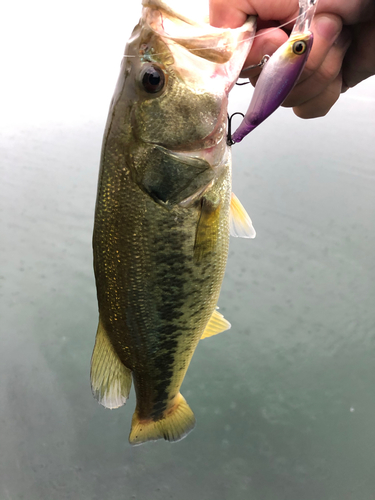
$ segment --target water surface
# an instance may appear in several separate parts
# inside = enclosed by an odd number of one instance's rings
[[[234,190],[252,217],[258,235],[254,241],[233,239],[219,305],[233,329],[200,343],[181,389],[197,417],[197,427],[180,443],[155,442],[131,449],[127,441],[135,401],[134,392],[125,407],[115,411],[104,410],[92,397],[89,382],[89,366],[97,323],[97,308],[92,267],[91,239],[101,138],[125,40],[137,15],[113,0],[103,11],[85,3],[65,3],[55,20],[47,3],[39,2],[36,11],[49,16],[39,38],[27,38],[31,57],[20,59],[26,48],[17,46],[7,61],[22,80],[5,78],[6,95],[2,94],[1,140],[1,225],[0,450],[0,498],[34,500],[167,500],[245,500],[372,500],[375,496],[374,458],[375,448],[375,263],[375,82],[373,78],[345,94],[325,119],[304,121],[296,118],[290,110],[280,110],[233,150]],[[245,110],[251,89],[237,88],[231,102],[232,110]],[[20,21],[27,35],[31,29],[26,11]],[[111,28],[104,37],[103,27]],[[50,42],[42,41],[45,32]]]

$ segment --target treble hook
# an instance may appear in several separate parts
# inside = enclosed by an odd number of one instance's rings
[[[235,115],[241,115],[244,119],[244,114],[240,112],[235,112],[230,117],[228,113],[228,127],[227,142],[228,146],[232,146],[235,142],[232,139],[231,127],[232,119]],[[264,55],[259,63],[255,65],[253,65],[243,69],[243,71],[256,68],[262,68],[265,64],[270,58],[268,54]],[[241,83],[237,83],[235,84],[241,86],[247,84],[251,82],[249,81]]]
[[[263,68],[263,67],[270,58],[270,56],[266,54],[262,57],[262,58],[260,62],[258,64],[252,65],[242,69],[242,72],[245,71],[257,68]]]
[[[263,68],[263,67],[265,64],[270,58],[270,56],[266,54],[267,55],[264,55],[259,63],[251,66],[249,66],[243,69],[242,71],[245,71],[257,68]],[[245,82],[241,83],[236,82],[236,85],[240,86],[245,85],[250,83],[250,81]]]
[[[234,141],[232,141],[231,125],[232,119],[235,115],[241,115],[244,119],[244,114],[240,112],[234,112],[230,117],[228,113],[228,127],[227,140],[227,144],[228,146],[232,146],[234,143]]]

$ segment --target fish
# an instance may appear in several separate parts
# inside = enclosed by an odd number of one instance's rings
[[[195,427],[195,415],[179,390],[199,340],[229,329],[231,325],[218,310],[217,305],[227,260],[229,235],[250,238],[256,236],[251,220],[231,188],[231,151],[227,143],[227,114],[228,94],[235,83],[251,46],[256,27],[256,18],[250,17],[242,27],[233,30],[214,28],[202,20],[193,20],[161,0],[143,0],[142,16],[127,43],[104,134],[99,175],[93,238],[94,269],[98,300],[99,320],[91,363],[91,386],[94,397],[106,408],[118,408],[127,401],[133,381],[136,395],[136,404],[128,440],[132,445],[162,439],[173,442],[183,438]]]
[[[309,30],[316,8],[317,0],[299,0],[299,14],[290,36],[286,42],[280,46],[264,65],[256,84],[249,107],[241,123],[232,136],[231,143],[238,143],[267,118],[281,105],[294,87],[304,68],[311,50],[313,42],[313,33]]]

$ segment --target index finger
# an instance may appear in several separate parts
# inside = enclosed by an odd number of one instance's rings
[[[249,15],[257,15],[264,21],[270,21],[274,20],[281,21],[286,21],[292,19],[298,12],[298,0],[279,0],[275,1],[255,0],[233,0],[229,2],[226,0],[209,0],[210,8],[210,23],[215,27],[236,28],[242,26]]]

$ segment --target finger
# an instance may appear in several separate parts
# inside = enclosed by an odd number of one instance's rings
[[[270,29],[259,30],[256,35],[250,52],[245,62],[244,67],[240,75],[241,78],[250,78],[259,74],[262,68],[250,69],[246,69],[250,66],[259,64],[264,55],[272,55],[278,48],[281,45],[288,39],[288,35],[281,29],[270,28]]]
[[[314,34],[314,37],[312,49],[303,72],[298,82],[302,82],[318,71],[331,48],[339,36],[342,30],[342,21],[338,16],[331,14],[318,14],[313,20],[311,30]]]
[[[233,1],[223,0],[209,0],[210,14],[210,22],[213,26],[235,28],[241,26],[249,15],[256,15],[264,21],[288,21],[295,17],[298,13],[297,3],[296,0],[281,0],[275,1],[253,0],[237,0]]]
[[[247,0],[237,0],[234,2],[227,2],[227,0],[210,0],[209,4],[210,16],[210,24],[213,26],[225,28],[236,28],[243,25],[249,15],[255,15],[256,11],[251,6]]]
[[[341,71],[337,76],[324,90],[321,94],[305,102],[301,105],[293,108],[294,113],[301,118],[307,119],[325,116],[338,99],[341,93],[342,81]]]
[[[314,34],[314,39],[313,46],[304,70],[299,80],[299,88],[300,83],[314,75],[318,71],[339,34],[342,27],[341,19],[337,16],[328,14],[321,14],[316,16],[312,24],[312,30]],[[281,30],[264,30],[265,35],[256,37],[248,58],[245,64],[257,64],[263,55],[268,53],[270,55],[283,43],[288,39],[287,34]],[[304,87],[302,92],[296,92],[297,86],[291,93],[292,98],[300,93],[307,92],[305,96],[305,100],[309,100],[316,95],[314,87],[308,85]],[[254,86],[260,70],[242,71],[241,77],[249,77]],[[299,101],[295,102],[288,99],[282,105],[292,107],[302,103]],[[319,92],[325,86],[320,87]],[[336,72],[335,77],[338,71],[335,67]]]
[[[210,6],[210,21],[213,26],[235,28],[240,26],[245,22],[247,15],[258,15],[260,19],[267,20],[290,20],[296,11],[296,0],[279,0],[275,1],[253,0],[238,0],[231,2],[224,0],[209,0]],[[353,0],[349,1],[337,0],[319,0],[317,8],[317,14],[327,12],[335,14],[341,18],[345,24],[356,24],[360,22],[365,22],[370,19],[375,15],[375,2],[372,0]]]
[[[353,41],[344,60],[343,71],[344,88],[354,87],[357,84],[363,80],[375,74],[375,18],[370,21],[351,28],[353,36]]]
[[[320,67],[316,71],[312,73],[310,77],[297,84],[291,93],[283,103],[283,107],[293,107],[300,106],[304,103],[312,99],[324,94],[325,89],[334,81],[340,72],[345,54],[350,44],[351,38],[350,33],[348,29],[344,29],[337,40],[328,52]]]
[[[355,24],[363,22],[373,17],[375,13],[375,2],[372,0],[352,0],[348,1],[338,0],[319,0],[317,7],[317,12],[328,12],[335,13],[343,19],[344,24]]]

